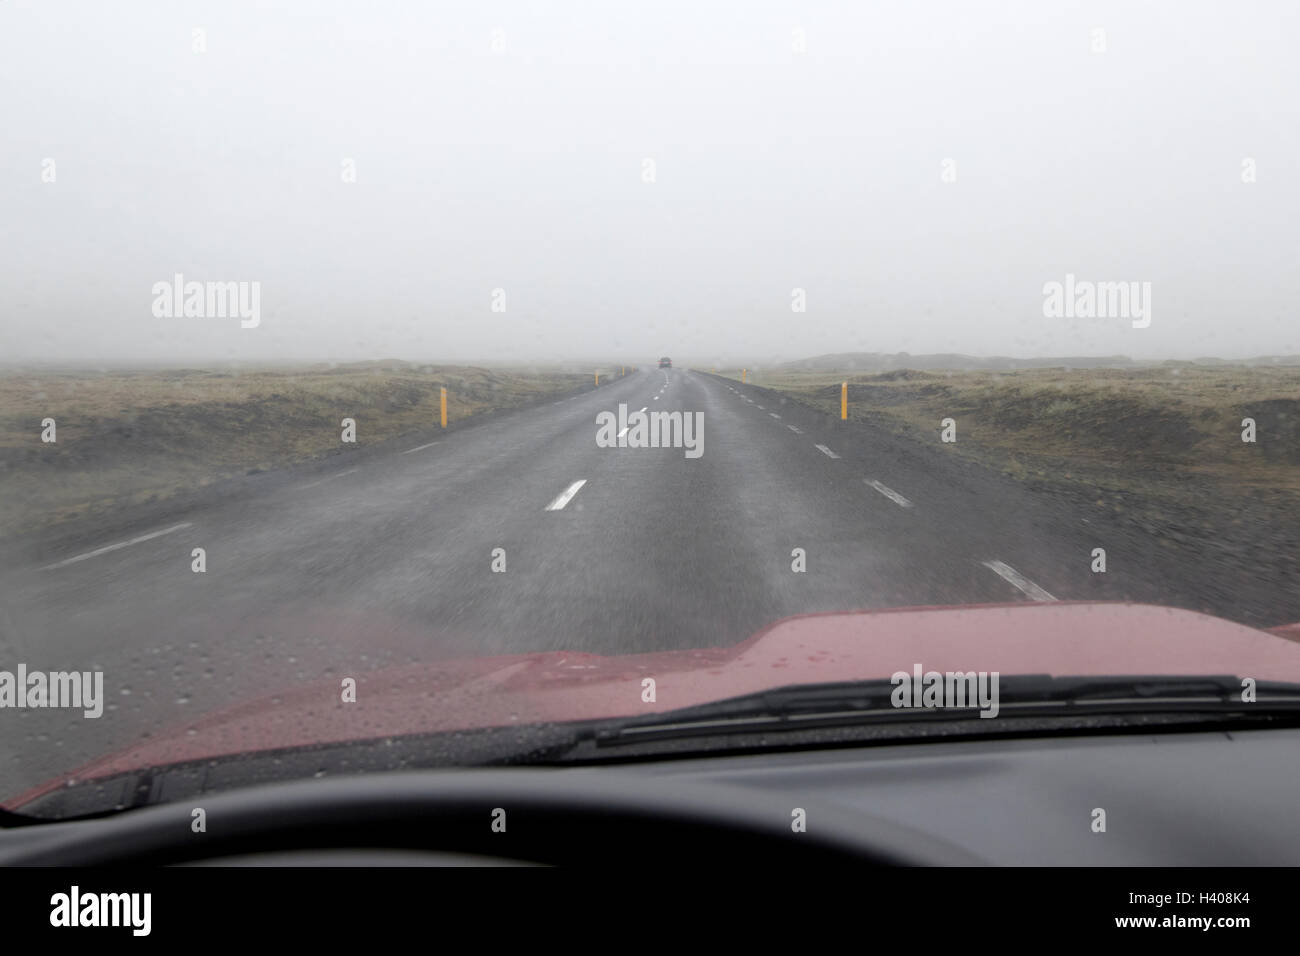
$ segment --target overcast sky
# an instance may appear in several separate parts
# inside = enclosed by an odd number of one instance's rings
[[[325,2],[0,0],[0,360],[460,360],[796,358],[837,351],[959,352],[1018,356],[1112,354],[1149,358],[1300,353],[1300,6],[1293,2],[776,2]],[[1070,273],[1079,280],[1151,282],[1151,326],[1138,329],[1126,318],[1045,318],[1043,286]],[[260,325],[245,329],[237,318],[155,316],[153,285],[181,273],[186,280],[260,282]],[[793,289],[806,290],[806,313],[792,312]],[[492,312],[493,289],[505,290],[505,312]]]

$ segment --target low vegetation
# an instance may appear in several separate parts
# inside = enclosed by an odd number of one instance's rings
[[[494,410],[518,406],[593,383],[592,373],[548,368],[485,368],[388,362],[283,368],[110,370],[11,370],[0,376],[0,471],[6,492],[0,499],[0,532],[14,534],[126,504],[143,504],[239,475],[269,470],[440,427],[440,388],[447,387],[449,420],[452,425]],[[341,445],[341,421],[346,417],[356,420],[356,446]],[[43,419],[56,420],[56,443],[41,442]]]
[[[750,383],[774,389],[838,417],[842,382],[848,381],[849,417],[937,443],[943,418],[956,419],[958,439],[953,451],[973,455],[1015,471],[1067,477],[1075,470],[1112,472],[1112,481],[1144,479],[1157,474],[1194,473],[1238,485],[1300,492],[1300,367],[1202,367],[1173,363],[1142,369],[1040,369],[1004,372],[925,371],[905,369],[869,375],[816,371],[775,370],[748,376]],[[1244,418],[1256,421],[1256,442],[1242,442]]]

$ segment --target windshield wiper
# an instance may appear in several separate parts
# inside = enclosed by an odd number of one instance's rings
[[[101,818],[164,802],[199,799],[205,794],[246,785],[336,775],[385,772],[397,769],[426,769],[505,766],[546,761],[578,744],[579,728],[569,724],[541,724],[327,742],[322,744],[237,753],[141,767],[53,789],[22,807],[21,812],[0,810],[0,829],[46,823]]]
[[[897,686],[890,679],[786,686],[704,704],[632,718],[587,721],[389,738],[378,748],[372,739],[233,755],[220,759],[222,787],[209,786],[208,771],[217,764],[210,758],[162,767],[148,767],[55,790],[22,809],[35,814],[0,811],[0,828],[105,816],[165,800],[185,799],[246,782],[305,778],[322,773],[349,773],[414,768],[559,764],[583,757],[586,750],[685,739],[876,726],[898,741],[913,738],[917,723],[963,722],[963,733],[999,733],[1012,725],[997,719],[982,719],[979,699],[964,706],[899,708],[892,702]],[[1253,703],[1242,701],[1242,679],[1232,676],[1178,677],[1157,676],[1073,677],[1018,675],[998,678],[997,717],[1075,720],[1104,714],[1123,724],[1127,718],[1163,714],[1231,724],[1300,721],[1300,683],[1258,682]]]
[[[1285,714],[1300,715],[1300,684],[1264,681],[1253,684],[1254,701],[1243,701],[1243,679],[1233,676],[1150,676],[1054,677],[1050,675],[1012,675],[998,679],[995,710],[975,697],[963,705],[895,707],[894,700],[898,685],[888,680],[792,685],[667,712],[602,723],[591,738],[599,747],[653,740],[717,734],[756,733],[876,724],[899,724],[932,721],[969,721],[986,712],[995,719],[978,721],[990,731],[998,731],[996,716],[1075,719],[1092,715],[1205,714],[1220,719],[1260,720]]]

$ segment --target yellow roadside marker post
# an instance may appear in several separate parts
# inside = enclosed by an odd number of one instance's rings
[[[746,383],[746,379],[747,369],[742,368],[742,383]]]
[[[599,371],[595,372],[595,386],[599,386]]]
[[[847,420],[847,382],[842,382],[841,403],[841,420]]]
[[[441,427],[447,428],[447,388],[442,386],[440,398],[440,409]]]

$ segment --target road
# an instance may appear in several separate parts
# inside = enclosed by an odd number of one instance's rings
[[[392,453],[289,476],[263,492],[197,507],[181,517],[74,548],[0,576],[0,666],[104,671],[109,709],[99,721],[57,711],[7,711],[5,771],[32,783],[208,711],[314,680],[439,658],[556,650],[609,654],[733,644],[782,617],[810,611],[1058,599],[1132,599],[1171,603],[1167,582],[1152,572],[1152,543],[1100,539],[1086,517],[1068,514],[1009,480],[964,464],[939,443],[899,439],[865,425],[843,423],[749,386],[698,371],[647,369],[577,395],[416,442]],[[598,448],[596,418],[621,404],[636,409],[703,413],[703,455],[689,459],[680,448]],[[1092,574],[1091,549],[1101,544],[1122,573]],[[195,547],[206,551],[206,572],[190,569]],[[795,548],[806,553],[806,572],[792,571]],[[505,572],[493,572],[494,549],[504,549]]]

